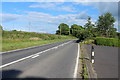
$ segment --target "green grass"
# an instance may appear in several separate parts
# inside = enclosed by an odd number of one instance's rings
[[[88,80],[88,73],[86,64],[86,60],[84,59],[85,57],[83,45],[83,43],[80,43],[81,54],[81,58],[82,68],[82,75],[81,73],[82,78],[85,78],[82,80]]]
[[[94,43],[94,39],[87,39],[83,41],[82,42],[82,43],[87,44],[96,45]]]
[[[51,43],[62,41],[66,40],[75,39],[74,37],[70,36],[64,36],[52,34],[47,34],[41,33],[29,32],[15,31],[3,31],[2,37],[3,35],[2,42],[2,51],[8,51],[18,49],[30,47],[35,46],[46,44]]]
[[[81,55],[81,60],[82,68],[82,72],[81,77],[82,75],[83,80],[88,80],[88,73],[87,69],[86,60],[84,59],[85,57],[85,50],[83,46],[83,44],[84,43],[80,42]]]

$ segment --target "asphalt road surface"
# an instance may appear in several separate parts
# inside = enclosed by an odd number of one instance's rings
[[[2,70],[0,72],[2,72],[2,78],[73,78],[74,74],[75,67],[76,63],[76,60],[78,52],[78,45],[77,40],[66,40],[68,41],[54,43],[41,46],[39,46],[32,48],[25,49],[17,51],[10,52],[4,53],[2,55],[2,65],[0,67]]]
[[[118,77],[118,50],[119,48],[118,47],[114,47],[102,46],[94,46],[95,57],[95,61],[94,65],[93,65],[95,70],[97,74],[97,77],[100,78],[113,78],[113,79],[114,80],[114,78],[119,78]],[[91,49],[91,45],[85,45],[85,46],[87,50],[87,52],[89,55],[90,56]]]

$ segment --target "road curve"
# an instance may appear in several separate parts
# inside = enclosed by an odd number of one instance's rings
[[[70,40],[68,41],[61,42],[45,45],[39,47],[28,49],[18,51],[7,53],[2,54],[3,56],[3,63],[2,65],[8,64],[9,63],[31,55],[34,55],[34,56],[28,58],[24,60],[22,60],[13,64],[3,67],[1,71],[2,73],[2,77],[5,78],[73,78],[74,74],[75,67],[76,63],[76,60],[78,52],[78,45],[77,40]],[[43,51],[40,53],[39,52]],[[39,54],[38,54],[35,53],[39,53]],[[35,55],[33,54],[37,54],[36,55]],[[64,45],[61,45],[62,44]]]

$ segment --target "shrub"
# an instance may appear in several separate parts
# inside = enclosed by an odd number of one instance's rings
[[[96,37],[95,42],[93,42],[97,45],[109,46],[120,47],[120,39],[114,38],[110,38],[100,37]]]

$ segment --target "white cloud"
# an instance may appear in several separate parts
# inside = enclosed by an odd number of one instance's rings
[[[40,8],[52,10],[59,11],[64,11],[71,12],[75,12],[76,11],[74,7],[75,6],[69,5],[64,5],[60,2],[42,2],[38,4],[31,5],[28,7],[35,8]]]
[[[97,8],[100,14],[107,13],[105,12],[110,12],[114,15],[113,16],[117,17],[118,15],[118,3],[116,2],[77,2],[79,3],[75,3],[75,4],[87,6],[94,6],[94,8]]]
[[[56,5],[52,3],[41,3],[37,4],[31,5],[28,7],[37,8],[44,8],[55,7]]]
[[[53,16],[49,14],[38,12],[25,12],[27,13],[23,15],[11,14],[7,15],[9,14],[3,14],[4,18],[3,16],[4,22],[7,22],[11,20],[12,24],[22,23],[18,25],[20,26],[24,26],[22,28],[20,28],[21,29],[27,29],[28,31],[28,26],[25,26],[25,25],[29,23],[27,22],[31,22],[31,32],[32,30],[34,31],[36,30],[37,32],[42,30],[42,31],[51,32],[55,32],[58,27],[59,24],[61,23],[65,23],[69,25],[76,24],[80,25],[84,25],[86,23],[86,19],[85,18],[81,18],[81,17],[83,14],[84,13],[74,14],[69,14],[63,15]],[[18,29],[19,31],[19,26],[18,28],[16,25],[16,29]],[[2,23],[5,24],[7,23]]]
[[[107,12],[113,13],[112,14],[115,18],[116,19],[115,26],[118,30],[118,16],[119,18],[118,14],[118,10],[119,12],[118,7],[118,2],[80,2],[78,3],[74,3],[78,5],[90,6],[94,6],[94,8],[98,9],[99,13],[99,15],[103,14]]]
[[[13,14],[0,14],[0,16],[2,16],[2,18],[0,20],[0,22],[8,22],[13,21],[18,19],[23,15]]]
[[[53,16],[45,13],[35,12],[28,12],[27,15],[29,15],[25,17],[29,18],[27,19],[32,21],[30,22],[42,22],[50,24],[58,24],[62,22],[69,24],[74,24],[72,23],[81,24],[82,25],[85,20],[87,16],[87,13],[85,17],[81,16],[83,15],[83,13],[75,14],[69,14],[63,15]]]

